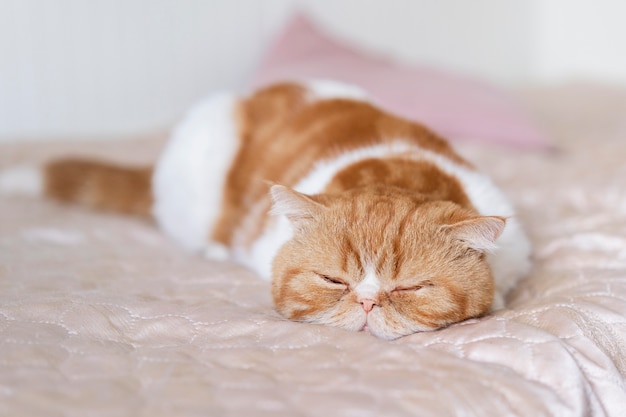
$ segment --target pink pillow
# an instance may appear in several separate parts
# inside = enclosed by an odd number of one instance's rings
[[[430,69],[411,67],[370,55],[335,41],[320,31],[306,17],[298,15],[292,19],[270,48],[253,78],[253,85],[258,86],[281,80],[294,80],[312,78],[332,79],[357,85],[367,91],[377,105],[395,114],[421,122],[446,137],[452,139],[479,141],[484,143],[508,145],[519,148],[549,148],[550,143],[546,136],[532,123],[511,97],[494,86],[475,80]]]

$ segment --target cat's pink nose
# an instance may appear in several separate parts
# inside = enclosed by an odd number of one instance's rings
[[[367,298],[364,298],[359,300],[360,304],[361,302],[362,307],[366,313],[369,313],[377,303],[375,300]]]

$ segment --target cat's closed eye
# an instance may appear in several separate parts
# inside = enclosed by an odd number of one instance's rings
[[[392,291],[396,292],[413,292],[418,291],[426,287],[432,287],[433,283],[429,281],[425,281],[421,283],[416,285],[403,287],[404,286],[397,287]]]
[[[329,276],[328,275],[322,274],[317,273],[318,276],[325,281],[331,284],[345,286],[343,287],[347,287],[348,285],[340,279]]]

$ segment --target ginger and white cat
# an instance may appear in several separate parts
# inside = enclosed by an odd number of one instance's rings
[[[504,294],[529,270],[529,244],[508,201],[492,182],[454,152],[446,142],[422,125],[390,115],[372,105],[358,88],[328,81],[314,81],[302,84],[286,83],[269,86],[245,98],[230,94],[217,94],[196,105],[176,129],[155,168],[130,168],[71,159],[52,162],[39,171],[5,172],[0,180],[0,186],[9,189],[21,186],[20,182],[53,198],[99,208],[154,217],[164,232],[187,249],[206,252],[207,256],[234,259],[272,281],[272,294],[277,310],[290,320],[331,325],[357,331],[366,328],[376,336],[390,339],[420,331],[434,330],[502,307]]]

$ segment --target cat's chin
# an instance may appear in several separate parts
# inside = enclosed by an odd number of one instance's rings
[[[411,333],[403,334],[396,334],[388,332],[382,331],[381,330],[374,327],[370,326],[366,323],[362,329],[360,330],[367,332],[376,337],[387,340],[393,340],[407,335]]]
[[[359,321],[359,323],[354,325],[346,326],[339,326],[346,330],[360,332],[364,332],[369,333],[375,337],[382,338],[387,340],[391,340],[404,336],[402,335],[392,335],[388,333],[377,330],[373,328],[369,325],[367,320],[364,320],[361,325]]]
[[[305,319],[304,321],[309,323],[320,324],[334,327],[338,327],[346,330],[358,332],[362,331],[366,328],[368,321],[367,314],[360,308],[355,306],[353,310],[345,312],[342,314],[336,314],[336,310],[334,311],[319,315],[317,317]]]
[[[389,326],[381,326],[371,317],[367,317],[365,321],[359,330],[360,331],[367,332],[376,337],[381,338],[387,340],[393,340],[399,338],[408,334],[396,333],[387,329],[383,329]]]
[[[432,331],[438,329],[425,326],[415,325],[411,325],[405,322],[403,327],[394,328],[387,323],[382,315],[378,315],[374,310],[367,318],[366,322],[361,330],[367,331],[374,336],[386,340],[393,340],[416,333]]]
[[[367,321],[360,330],[360,331],[369,333],[373,336],[387,340],[393,340],[402,337],[402,335],[393,335],[386,333],[382,333],[379,331],[368,326]]]
[[[314,319],[310,318],[304,321],[309,323],[320,324],[334,327],[338,327],[346,330],[358,332],[366,332],[376,337],[387,340],[394,340],[414,333],[437,330],[436,329],[423,326],[410,326],[407,322],[403,328],[394,328],[386,322],[384,316],[377,311],[373,311],[368,315],[361,309],[356,307],[350,314],[345,314],[339,315],[327,313],[317,317]]]

